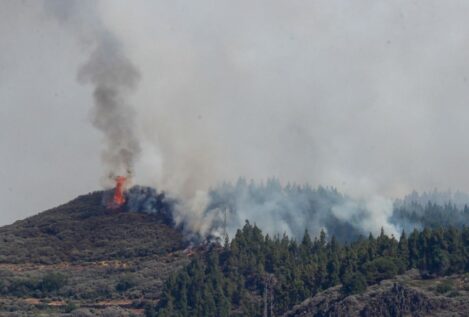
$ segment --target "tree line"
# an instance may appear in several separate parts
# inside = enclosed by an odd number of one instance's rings
[[[333,237],[327,239],[324,231],[314,240],[306,230],[300,243],[284,235],[271,237],[263,234],[257,226],[247,222],[231,241],[226,240],[223,246],[219,244],[212,244],[207,251],[194,258],[189,265],[169,278],[166,282],[161,299],[155,307],[147,307],[146,316],[279,316],[307,298],[330,287],[341,284],[343,296],[363,292],[367,286],[403,273],[408,269],[417,268],[426,277],[438,276],[469,271],[469,227],[455,227],[415,230],[408,236],[403,232],[399,240],[386,235],[383,231],[376,237],[371,234],[367,237],[362,237],[351,243],[340,243]]]

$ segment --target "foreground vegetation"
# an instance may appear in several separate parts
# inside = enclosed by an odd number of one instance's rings
[[[230,243],[226,242],[223,247],[212,246],[210,250],[201,256],[196,258],[183,270],[173,275],[166,283],[162,298],[158,305],[147,309],[146,316],[279,316],[310,296],[335,285],[342,284],[342,295],[364,292],[367,285],[375,284],[382,280],[391,278],[412,268],[419,269],[422,275],[428,278],[469,271],[469,228],[424,229],[423,231],[413,231],[408,237],[404,232],[398,241],[393,237],[389,237],[383,232],[377,237],[362,238],[350,244],[339,244],[334,237],[328,242],[323,231],[317,239],[312,240],[307,231],[299,244],[285,236],[270,237],[262,234],[261,230],[247,222]]]
[[[164,219],[156,214],[115,211],[108,211],[102,204],[102,191],[81,196],[68,203],[28,218],[0,228],[0,316],[101,316],[104,311],[106,316],[141,316],[146,303],[155,302],[160,296],[163,284],[170,274],[185,266],[189,261],[187,255],[183,252],[187,244],[179,230],[166,224]],[[119,308],[121,313],[116,314],[112,311]]]

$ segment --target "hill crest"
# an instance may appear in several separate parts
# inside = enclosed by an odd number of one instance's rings
[[[104,207],[102,203],[103,191],[97,191],[75,198],[69,202],[0,228],[0,263],[17,263],[32,262],[48,264],[66,261],[71,262],[80,262],[127,258],[163,254],[186,248],[186,244],[180,231],[166,224],[166,220],[163,215],[147,213],[109,210]]]

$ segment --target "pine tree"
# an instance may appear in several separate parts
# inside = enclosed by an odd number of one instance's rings
[[[409,237],[408,241],[409,259],[409,268],[417,268],[419,267],[420,257],[418,247],[419,232],[415,229],[411,234]]]
[[[266,313],[272,317],[272,310],[277,315],[281,315],[291,308],[322,289],[342,283],[344,295],[363,291],[366,283],[371,284],[393,277],[407,268],[417,268],[435,275],[442,275],[469,271],[469,228],[425,229],[421,232],[414,230],[408,238],[403,231],[399,241],[382,233],[375,239],[372,235],[358,240],[349,245],[343,246],[333,237],[328,243],[324,232],[312,242],[307,230],[300,244],[284,235],[271,237],[263,235],[257,227],[247,222],[230,243],[225,243],[225,247],[217,246],[211,247],[208,251],[194,258],[188,266],[167,280],[159,303],[156,307],[157,316],[230,316],[235,311],[247,316],[261,316]],[[274,284],[266,283],[272,279],[276,280]]]
[[[405,231],[402,231],[402,233],[399,240],[397,254],[401,264],[404,269],[410,268],[409,267],[410,263],[409,262],[409,245],[408,247],[409,242],[406,235]]]

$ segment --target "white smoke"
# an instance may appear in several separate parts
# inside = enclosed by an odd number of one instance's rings
[[[393,213],[393,200],[379,196],[374,196],[366,200],[357,201],[349,200],[342,204],[332,207],[332,212],[338,219],[351,224],[355,228],[365,233],[372,233],[376,235],[380,231],[381,227],[387,234],[392,235],[398,238],[400,234],[399,229],[389,221]]]
[[[366,236],[370,233],[378,234],[381,228],[387,233],[398,237],[400,232],[390,220],[393,214],[393,204],[391,200],[376,196],[366,199],[356,200],[341,194],[335,189],[321,187],[314,189],[307,185],[300,186],[296,185],[282,186],[278,180],[272,178],[265,183],[248,182],[240,178],[235,184],[224,183],[212,189],[208,193],[198,192],[197,203],[191,204],[192,208],[186,206],[179,210],[177,222],[183,224],[188,231],[198,233],[203,237],[210,236],[223,238],[225,233],[231,238],[247,219],[256,225],[271,236],[284,234],[300,240],[307,229],[311,235],[317,236],[323,230],[343,241],[350,241],[360,236]]]

